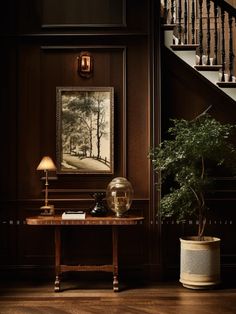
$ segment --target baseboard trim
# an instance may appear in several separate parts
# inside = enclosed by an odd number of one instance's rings
[[[122,265],[120,267],[120,278],[122,279],[143,281],[152,282],[166,281],[173,280],[175,281],[179,279],[179,266],[175,265],[163,268],[162,269],[160,264],[147,264],[143,265],[130,265],[126,266]],[[1,278],[39,278],[43,277],[49,279],[54,279],[55,274],[54,269],[54,265],[0,265],[0,274]],[[225,264],[221,266],[221,273],[222,281],[230,282],[236,275],[236,264]],[[96,275],[94,272],[89,272],[82,276],[88,277]]]

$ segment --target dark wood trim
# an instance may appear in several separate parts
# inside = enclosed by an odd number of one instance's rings
[[[6,278],[8,279],[14,277],[14,279],[17,275],[21,276],[21,275],[25,278],[34,278],[38,276],[45,276],[45,278],[52,278],[54,266],[53,264],[49,265],[15,265],[17,264],[10,265],[6,265],[2,264],[0,267],[0,272],[1,278]],[[133,266],[120,264],[119,267],[122,273],[130,278],[139,279],[147,279],[148,274],[157,274],[159,267],[160,269],[160,264],[131,265]],[[236,263],[221,263],[222,280],[232,280],[236,275]],[[165,280],[174,279],[178,280],[179,272],[179,265],[175,264],[176,265],[171,265],[165,268],[163,273]],[[154,276],[150,277],[150,281],[157,281],[154,279],[158,276]],[[236,257],[233,255],[232,259]]]
[[[182,44],[178,45],[171,45],[171,48],[176,51],[195,51],[196,49],[200,45],[196,44],[180,45]]]
[[[86,28],[126,28],[127,26],[127,24],[125,23],[123,24],[42,24],[41,27],[43,29],[69,29]]]
[[[124,103],[123,108],[123,136],[122,140],[123,148],[123,176],[126,177],[127,175],[127,47],[124,47],[123,50],[123,105]]]
[[[161,140],[161,66],[161,50],[160,43],[161,39],[160,30],[160,20],[159,16],[160,8],[160,2],[153,0],[149,4],[149,30],[150,34],[149,41],[149,75],[150,81],[149,94],[150,98],[149,129],[149,147],[155,147]],[[149,178],[150,189],[149,218],[149,244],[150,242],[149,257],[148,276],[153,279],[160,278],[162,271],[162,259],[161,236],[161,223],[157,217],[157,213],[159,208],[160,192],[157,191],[155,181],[156,183],[158,179],[154,171],[150,161],[149,167],[150,179]],[[156,269],[153,269],[152,265],[158,265]]]
[[[162,24],[161,27],[162,30],[174,30],[174,28],[178,25],[176,24]]]
[[[126,4],[126,0],[123,0],[122,3],[123,7],[122,14],[122,23],[116,24],[106,24],[108,23],[102,24],[79,24],[81,23],[75,24],[41,24],[41,28],[44,29],[69,29],[92,28],[126,28],[127,26],[127,19]],[[43,4],[41,0],[40,2],[40,6],[41,20],[42,21],[43,8]]]
[[[222,88],[236,88],[236,82],[217,82],[217,85]]]
[[[107,32],[92,32],[86,33],[88,32],[82,33],[70,33],[66,32],[68,33],[23,33],[18,35],[6,36],[2,36],[0,37],[5,37],[10,38],[8,37],[19,38],[47,38],[51,39],[58,38],[77,38],[75,39],[82,38],[90,38],[88,39],[92,40],[95,38],[108,38],[108,39],[120,37],[123,38],[127,37],[130,38],[142,37],[146,37],[149,35],[145,32],[111,32],[113,33]]]
[[[84,51],[85,49],[90,50],[126,50],[126,46],[120,45],[122,46],[116,45],[59,45],[61,46],[54,45],[56,46],[49,45],[51,46],[43,45],[45,46],[41,46],[40,49],[45,50],[71,50],[75,51],[83,49]],[[126,64],[125,65],[126,67]]]
[[[211,65],[213,66],[205,65],[195,65],[194,68],[199,71],[218,71],[223,67],[220,65]]]
[[[221,8],[230,13],[235,17],[236,17],[236,8],[235,8],[230,4],[226,1],[224,0],[217,0],[217,3]]]

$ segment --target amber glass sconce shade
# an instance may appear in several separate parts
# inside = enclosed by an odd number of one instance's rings
[[[78,58],[78,72],[81,77],[85,78],[89,78],[93,75],[93,71],[94,63],[92,55],[88,52],[81,52]]]
[[[40,208],[44,211],[40,214],[43,215],[53,215],[54,213],[54,206],[48,204],[48,184],[49,186],[48,179],[48,171],[55,171],[56,169],[56,167],[52,159],[48,156],[44,156],[40,162],[37,168],[37,170],[40,170],[45,172],[45,204]]]

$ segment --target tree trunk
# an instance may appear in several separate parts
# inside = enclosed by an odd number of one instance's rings
[[[101,158],[100,157],[100,102],[98,99],[98,103],[97,118],[97,159]]]

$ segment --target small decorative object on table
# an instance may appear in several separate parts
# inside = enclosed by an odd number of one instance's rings
[[[131,184],[126,178],[122,177],[117,177],[112,180],[109,184],[107,188],[106,196],[108,205],[111,210],[115,212],[116,216],[117,217],[121,217],[125,212],[129,210],[132,202],[133,196],[133,189]]]
[[[104,192],[96,192],[91,194],[91,195],[95,200],[95,205],[91,211],[90,214],[93,216],[97,217],[101,217],[106,216],[108,211],[106,207],[103,202],[104,197],[105,199],[106,193]]]
[[[77,210],[79,211],[65,211],[62,215],[62,219],[64,220],[68,220],[72,219],[70,220],[79,219],[84,219],[86,218],[86,214],[85,211],[81,210]]]

